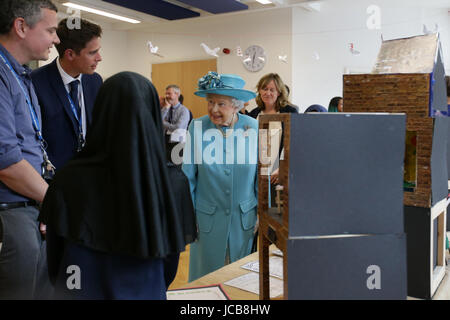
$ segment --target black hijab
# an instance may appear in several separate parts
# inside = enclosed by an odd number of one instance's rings
[[[76,243],[99,251],[116,254],[125,254],[143,258],[164,257],[169,254],[184,251],[186,245],[196,239],[195,215],[190,197],[181,204],[175,201],[181,198],[173,192],[181,192],[189,194],[189,186],[173,186],[166,162],[162,122],[158,95],[153,85],[145,78],[137,74],[125,72],[116,75],[107,80],[100,90],[94,107],[92,126],[86,138],[86,146],[68,165],[58,171],[45,197],[40,218],[54,233]]]

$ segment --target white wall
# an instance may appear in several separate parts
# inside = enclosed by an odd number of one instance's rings
[[[400,38],[422,34],[423,23],[428,24],[430,29],[434,29],[434,23],[438,23],[440,28],[444,54],[444,61],[447,71],[450,67],[449,44],[450,39],[449,32],[450,21],[447,9],[434,9],[417,4],[409,6],[408,1],[398,0],[394,1],[390,0],[331,0],[322,2],[322,8],[320,12],[308,12],[299,7],[295,7],[292,12],[293,40],[292,44],[293,50],[293,100],[302,110],[306,109],[309,105],[317,103],[327,107],[330,99],[334,96],[342,96],[342,75],[346,72],[370,72],[375,62],[381,43],[381,35],[386,39]],[[381,30],[368,30],[366,22],[370,16],[365,10],[371,5],[378,5],[381,10]],[[352,55],[349,49],[349,43],[354,43],[355,49],[361,52],[359,56]],[[315,52],[320,56],[319,60],[314,58]]]
[[[270,72],[277,72],[291,88],[292,93],[291,100],[303,110],[312,104],[318,103],[326,107],[333,96],[342,95],[342,76],[346,71],[357,72],[370,72],[375,62],[381,42],[381,33],[387,39],[411,36],[422,34],[422,29],[424,22],[432,30],[438,22],[442,43],[446,70],[450,75],[450,16],[447,9],[432,9],[429,3],[448,0],[327,0],[322,2],[321,12],[309,12],[299,7],[253,12],[233,15],[229,14],[168,22],[136,30],[115,30],[112,24],[100,23],[104,29],[101,52],[103,59],[97,70],[105,79],[119,71],[133,71],[151,79],[151,64],[213,58],[204,52],[199,43],[203,42],[213,48],[219,46],[222,50],[225,46],[233,51],[230,55],[219,54],[218,63],[218,73],[233,73],[241,75],[247,83],[245,88],[253,90],[261,77]],[[267,65],[262,71],[255,73],[245,70],[239,57],[234,52],[239,44],[243,50],[253,44],[261,45],[265,49],[268,59]],[[369,30],[365,24],[369,16],[366,11],[367,7],[374,4],[381,8],[381,30]],[[159,47],[164,59],[150,54],[146,45],[149,40]],[[349,43],[354,43],[356,50],[360,51],[360,56],[350,54]],[[278,59],[278,55],[288,55],[287,64]],[[57,56],[54,49],[52,55],[47,63]],[[256,104],[252,103],[247,109],[253,109]]]
[[[292,49],[291,44],[292,40],[291,33],[292,28],[291,17],[291,8],[234,15],[225,15],[214,17],[199,18],[167,23],[162,24],[150,29],[143,30],[139,32],[133,31],[128,33],[129,69],[151,78],[151,64],[156,63],[164,63],[180,61],[197,60],[215,58],[206,54],[199,44],[203,42],[211,48],[219,47],[221,48],[218,60],[218,73],[233,73],[242,76],[246,82],[245,89],[254,90],[259,79],[264,75],[270,72],[277,72],[290,87],[292,83],[292,60],[290,54]],[[268,60],[266,65],[261,71],[254,73],[244,69],[241,58],[237,56],[235,50],[237,46],[241,46],[242,50],[253,44],[261,45],[265,50]],[[150,54],[146,46],[148,41],[159,47],[159,51],[165,58],[160,58]],[[288,63],[281,62],[277,56],[288,54]],[[228,48],[232,51],[228,56],[221,53],[223,48]],[[256,107],[253,101],[249,109]]]
[[[103,31],[101,42],[102,47],[100,53],[103,61],[98,64],[97,72],[105,79],[116,73],[123,71],[127,71],[129,67],[128,33],[125,31],[117,31],[112,29],[111,25],[101,23]],[[52,62],[58,55],[56,48],[52,48],[50,56],[47,61],[42,61],[38,64],[42,66]]]

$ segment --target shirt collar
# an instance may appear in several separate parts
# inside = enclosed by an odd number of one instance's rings
[[[81,84],[82,74],[81,74],[76,78],[74,78],[65,72],[60,63],[60,59],[58,57],[56,63],[56,64],[63,81],[64,85],[68,85],[72,82],[76,80],[79,80]]]
[[[171,107],[174,109],[174,110],[180,107],[182,105],[180,104],[182,103],[178,102],[179,103],[174,106]]]
[[[1,43],[0,45],[0,51],[4,54],[16,73],[21,76],[27,76],[31,73],[31,69],[27,66],[22,66],[8,51]]]

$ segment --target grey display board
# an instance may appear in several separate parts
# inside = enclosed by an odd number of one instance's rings
[[[406,254],[406,243],[405,234],[399,235],[381,235],[333,238],[300,239],[288,240],[288,299],[406,299],[407,295]]]
[[[403,168],[405,144],[406,116],[390,114],[365,114],[326,113],[322,114],[293,114],[291,118],[291,134],[289,178],[289,237],[341,234],[384,234],[403,233]]]
[[[447,135],[447,164],[448,180],[450,180],[450,117],[446,118],[448,130]]]
[[[441,56],[441,50],[438,51],[437,59],[433,71],[433,80],[431,84],[432,99],[431,104],[431,108],[434,110],[438,110],[448,112],[447,99],[447,94],[445,78],[445,71]]]
[[[448,125],[448,118],[440,117],[435,118],[433,138],[431,162],[431,173],[432,195],[432,204],[433,206],[440,201],[446,198],[448,194],[448,187],[447,156]]]

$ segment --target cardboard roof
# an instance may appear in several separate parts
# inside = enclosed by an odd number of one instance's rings
[[[383,41],[380,49],[376,63],[373,69],[372,73],[377,74],[411,73],[432,73],[434,68],[439,47],[439,37],[437,33],[406,38]]]

